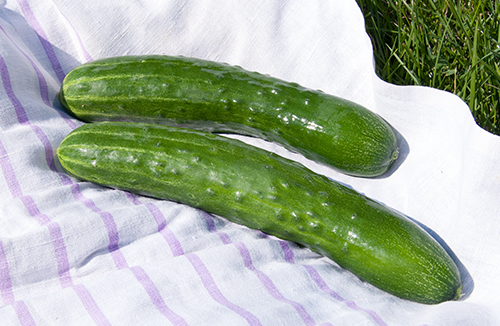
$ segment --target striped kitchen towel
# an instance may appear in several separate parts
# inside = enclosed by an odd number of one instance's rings
[[[400,326],[499,325],[500,255],[500,139],[476,126],[467,106],[456,96],[430,88],[394,86],[383,82],[374,73],[372,45],[364,29],[363,15],[355,0],[308,1],[152,0],[2,0],[0,10],[0,325],[271,325]],[[381,115],[397,129],[401,146],[401,158],[384,178],[367,179],[345,176],[288,151],[276,144],[240,137],[247,142],[295,160],[397,210],[425,225],[454,255],[461,268],[465,293],[463,300],[431,306],[400,300],[363,282],[328,259],[299,246],[229,222],[224,219],[181,204],[144,197],[76,180],[65,173],[54,155],[59,143],[69,132],[84,123],[67,114],[56,97],[64,76],[78,64],[105,57],[134,54],[184,55],[238,65],[358,102]]]

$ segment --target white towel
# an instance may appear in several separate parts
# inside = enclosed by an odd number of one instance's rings
[[[399,87],[382,82],[374,72],[372,45],[364,27],[363,15],[354,0],[309,1],[151,0],[3,0],[0,7],[0,325],[320,325],[483,326],[500,324],[500,274],[500,138],[477,127],[467,105],[450,93],[423,87]],[[299,161],[314,170],[346,184],[422,223],[452,252],[461,266],[466,295],[462,300],[434,305],[423,305],[396,298],[360,280],[331,261],[311,251],[183,205],[108,189],[69,177],[60,166],[54,153],[64,136],[83,123],[67,115],[57,98],[61,81],[72,68],[90,60],[126,54],[157,54],[182,55],[234,64],[352,100],[381,115],[399,131],[402,156],[386,177],[372,179],[349,177],[295,155],[274,144],[247,138],[241,139]]]

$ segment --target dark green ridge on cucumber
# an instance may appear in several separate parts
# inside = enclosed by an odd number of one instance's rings
[[[460,297],[462,284],[458,268],[440,244],[421,228],[400,214],[326,177],[315,173],[298,163],[234,139],[206,132],[153,124],[118,122],[97,122],[83,125],[70,133],[59,146],[57,155],[64,170],[77,178],[105,186],[186,204],[220,216],[253,229],[257,229],[280,238],[296,242],[330,258],[362,279],[387,292],[402,298],[426,304],[435,304]]]
[[[398,146],[396,136],[390,125],[378,115],[359,105],[343,99],[255,72],[246,71],[240,67],[193,58],[149,55],[116,57],[93,61],[76,67],[65,77],[59,94],[62,104],[76,117],[87,122],[114,120],[154,123],[186,127],[205,131],[233,133],[256,137],[279,143],[287,148],[319,163],[327,165],[349,175],[365,177],[374,177],[385,173],[398,156]]]

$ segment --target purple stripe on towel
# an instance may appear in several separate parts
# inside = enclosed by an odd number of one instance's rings
[[[4,152],[0,157],[3,173],[13,197],[21,199],[28,212],[37,220],[39,224],[47,226],[54,248],[58,271],[62,287],[71,286],[72,282],[69,270],[69,264],[66,248],[60,227],[57,223],[51,221],[46,215],[41,213],[31,197],[23,195],[5,149],[2,145],[0,149]],[[50,170],[57,172],[53,155],[54,151],[48,138],[39,126],[31,124],[24,108],[15,94],[11,83],[8,69],[4,60],[0,55],[0,71],[4,88],[17,116],[19,123],[30,127],[40,140],[44,148],[46,161]],[[0,293],[4,304],[9,303],[16,304],[18,314],[23,325],[34,325],[27,309],[23,309],[23,305],[15,302],[7,261],[2,247],[0,254]],[[90,295],[82,285],[74,287],[87,310],[98,325],[110,325],[102,314]],[[38,78],[41,98],[44,104],[51,107],[47,83],[41,71],[34,62],[10,37],[0,25],[1,30],[14,45],[26,58],[30,63]],[[60,64],[50,44],[41,39],[42,44],[47,53],[57,75],[61,81],[64,76]],[[127,264],[120,254],[112,254],[119,267]],[[64,185],[72,184],[72,180],[64,174],[59,174]],[[59,113],[69,126],[73,129],[77,126],[71,119],[67,119],[63,114]],[[111,238],[110,251],[115,251],[119,240]],[[30,10],[29,6],[24,8]]]
[[[83,284],[78,284],[74,286],[73,285],[73,289],[76,293],[83,304],[87,312],[91,317],[97,326],[111,326],[111,324],[101,310],[88,290]]]
[[[13,106],[18,120],[21,125],[25,125],[30,126],[41,142],[44,147],[45,154],[46,160],[48,165],[51,170],[56,171],[53,154],[53,149],[51,144],[48,138],[42,130],[38,126],[31,124],[28,119],[26,111],[21,103],[15,94],[12,87],[9,71],[4,59],[0,54],[0,72],[3,86],[10,101]]]
[[[49,92],[47,82],[41,71],[29,55],[24,52],[13,40],[0,25],[0,29],[17,49],[30,63],[33,68],[34,69],[38,79],[41,98],[45,105],[52,108],[53,107],[50,101]],[[77,126],[73,120],[68,118],[63,112],[58,111],[58,113],[71,128],[74,130]]]
[[[126,194],[128,198],[133,204],[138,205],[144,205],[150,212],[155,220],[158,227],[158,231],[165,239],[170,248],[172,253],[174,257],[184,255],[184,251],[180,242],[173,232],[168,228],[166,220],[163,214],[154,204],[150,203],[143,204],[136,195],[128,192]]]
[[[47,83],[40,70],[34,62],[14,41],[8,34],[2,26],[0,26],[0,29],[10,41],[17,49],[18,51],[22,53],[25,58],[29,61],[31,65],[34,69],[37,75],[39,82],[39,84],[40,92],[42,100],[47,106],[52,107],[51,103],[50,102],[48,91],[48,87]]]
[[[377,313],[371,310],[362,308],[357,305],[354,301],[345,299],[336,292],[329,287],[316,270],[313,266],[307,265],[302,265],[303,266],[320,289],[335,299],[343,303],[350,308],[354,310],[359,311],[366,313],[380,326],[388,326],[381,318]],[[286,241],[280,241],[281,246],[284,253],[286,261],[290,263],[295,264],[293,252]]]
[[[2,298],[4,304],[8,304],[14,302],[15,300],[12,287],[12,282],[10,276],[9,267],[3,244],[0,238],[0,294]],[[18,189],[12,187],[11,185],[15,180],[15,176],[12,167],[9,162],[7,154],[0,139],[0,166],[9,189],[14,197],[18,196],[20,194],[16,193]]]
[[[30,196],[23,196],[21,188],[18,182],[6,151],[2,144],[0,144],[1,150],[4,154],[2,156],[2,168],[13,198],[20,198],[30,215],[35,218],[39,224],[48,227],[51,238],[55,251],[57,265],[61,284],[63,287],[71,285],[72,281],[69,272],[69,263],[66,248],[63,239],[61,229],[57,223],[52,223],[46,215],[41,213],[33,200]],[[0,72],[4,88],[10,101],[14,107],[19,123],[30,126],[40,140],[44,147],[46,160],[51,169],[56,170],[54,162],[52,147],[47,137],[39,127],[31,124],[27,117],[26,111],[13,91],[7,66],[2,56],[0,56]]]
[[[136,278],[146,291],[157,310],[163,314],[173,325],[184,326],[188,325],[186,321],[182,317],[178,315],[169,308],[168,307],[162,297],[157,287],[156,286],[144,270],[144,269],[139,266],[134,266],[129,268]]]
[[[108,249],[114,261],[117,268],[119,269],[129,267],[123,254],[119,249],[119,232],[113,217],[110,213],[99,209],[91,199],[87,198],[82,194],[78,183],[76,183],[70,186],[74,197],[78,201],[82,203],[88,208],[94,212],[100,215],[103,221],[105,227],[107,231],[109,239]]]
[[[9,163],[7,175],[6,179],[11,181],[9,187],[13,196],[21,199],[26,207],[31,216],[35,217],[40,224],[47,226],[53,243],[57,262],[60,281],[63,287],[72,285],[72,282],[69,271],[69,264],[66,249],[59,225],[55,222],[51,222],[47,216],[41,213],[32,198],[27,196],[23,196],[12,168]],[[63,174],[59,174],[63,184],[72,185],[72,191],[75,198],[93,211],[99,213],[102,217],[110,239],[108,249],[118,269],[128,267],[128,265],[118,246],[119,240],[118,230],[111,214],[100,210],[90,199],[84,197],[79,188],[78,184],[73,184],[70,178]],[[46,160],[49,167],[52,171],[57,171],[54,161],[52,145],[43,131],[37,126],[30,123],[25,110],[18,98],[15,95],[10,82],[10,78],[8,69],[2,57],[0,55],[0,70],[4,87],[9,98],[13,106],[19,121],[22,125],[30,126],[40,140],[44,147]],[[40,90],[45,103],[48,99],[48,89],[43,88],[46,83],[42,74],[30,58],[26,56],[37,73],[40,83]],[[10,291],[12,291],[12,285],[10,285]],[[7,155],[4,156],[8,159]]]
[[[321,277],[317,271],[310,265],[303,265],[313,279],[321,290],[328,294],[332,297],[339,301],[344,303],[345,305],[354,310],[364,312],[368,314],[378,325],[383,326],[388,326],[374,311],[367,309],[362,308],[357,305],[354,301],[346,299],[342,297],[337,293],[331,289]]]
[[[52,107],[52,106],[49,99],[48,92],[48,88],[47,83],[40,70],[29,56],[23,51],[21,49],[8,34],[2,26],[0,26],[0,29],[10,41],[23,55],[30,63],[34,69],[37,75],[39,82],[40,93],[43,101],[45,105]]]
[[[138,266],[133,266],[129,268],[133,273],[138,281],[143,286],[157,310],[161,313],[174,325],[188,325],[184,319],[172,311],[168,308],[155,284],[149,277],[142,267]],[[150,203],[143,204],[136,195],[126,192],[126,195],[131,202],[136,205],[145,205],[153,216],[158,226],[158,231],[165,238],[175,257],[183,254],[183,251],[179,241],[172,232],[168,229],[165,218],[160,210],[156,206]]]
[[[72,280],[69,271],[69,264],[66,247],[64,241],[60,227],[57,223],[53,222],[44,214],[40,212],[33,199],[29,196],[22,196],[20,198],[29,213],[39,224],[48,228],[52,244],[54,248],[56,261],[58,269],[59,280],[63,288],[72,285]]]
[[[22,326],[36,326],[36,324],[28,309],[27,305],[22,301],[17,301],[11,304],[16,313]]]
[[[168,244],[174,257],[185,255],[181,244],[179,240],[171,230],[167,227],[165,218],[159,209],[154,205],[150,203],[145,204],[145,205],[153,215],[158,225],[158,230],[160,234],[164,237]]]
[[[226,307],[234,311],[247,320],[250,325],[261,325],[258,319],[248,311],[228,301],[220,291],[205,265],[197,255],[192,253],[186,256],[200,277],[204,286],[214,300]],[[153,215],[158,226],[158,230],[164,237],[174,256],[185,255],[180,243],[173,233],[167,227],[165,218],[159,209],[154,205],[150,203],[145,205]],[[150,279],[145,279],[146,275],[141,276],[137,272],[146,273],[138,267],[129,268],[133,271],[137,278],[147,291],[158,310],[162,312],[165,308],[164,303],[158,302],[155,303],[155,300],[162,300],[158,291]],[[133,194],[127,193],[129,200],[136,205],[144,204]]]
[[[217,232],[213,218],[208,214],[204,214],[209,232],[216,232],[224,244],[228,244],[233,243],[236,247],[238,249],[246,267],[255,273],[270,295],[277,300],[291,305],[295,309],[306,325],[315,325],[315,321],[301,304],[285,298],[279,291],[270,278],[264,273],[256,268],[253,264],[250,253],[247,248],[242,242],[234,243],[231,240],[229,236],[222,232]]]
[[[23,196],[23,195],[19,186],[12,166],[7,152],[3,144],[0,139],[0,167],[4,176],[7,186],[13,198],[19,198]]]
[[[58,8],[58,10],[62,17],[64,18],[75,34],[78,40],[79,45],[82,51],[84,57],[87,62],[90,61],[94,60],[93,59],[86,49],[80,36],[77,32],[76,30],[69,20]]]
[[[52,243],[54,247],[56,261],[58,268],[58,273],[61,284],[63,287],[70,286],[72,283],[71,277],[69,273],[69,263],[65,246],[61,230],[58,224],[50,221],[48,217],[40,212],[33,199],[29,196],[24,196],[18,183],[7,153],[2,143],[0,141],[0,166],[7,181],[7,185],[14,199],[15,198],[19,198],[23,203],[28,212],[39,224],[48,228]]]
[[[18,3],[27,21],[37,34],[41,44],[50,62],[57,77],[61,83],[65,76],[64,72],[58,58],[52,45],[48,40],[48,38],[40,23],[35,16],[26,0],[18,0]]]
[[[205,288],[213,299],[220,304],[235,312],[247,321],[249,325],[261,325],[261,324],[257,317],[252,314],[248,311],[243,308],[238,306],[235,304],[230,302],[222,293],[215,282],[207,268],[201,259],[194,253],[190,253],[186,255],[186,256],[200,277],[203,284]]]
[[[40,213],[38,208],[30,196],[23,196],[15,175],[7,153],[2,143],[0,141],[0,166],[7,181],[7,185],[13,197],[14,198],[18,198],[22,201],[28,212],[39,224],[48,227],[50,236],[55,250],[55,255],[60,282],[63,287],[72,285],[71,277],[69,273],[69,265],[66,248],[63,239],[60,227],[55,223],[51,222],[49,218],[45,215]]]
[[[282,302],[286,303],[290,305],[295,309],[306,325],[312,326],[316,324],[314,320],[302,305],[294,301],[288,299],[283,296],[270,278],[264,273],[256,268],[253,264],[250,253],[246,247],[242,242],[234,243],[234,244],[238,249],[246,267],[255,273],[270,295],[275,299]]]
[[[286,241],[279,241],[280,244],[285,257],[284,257],[287,262],[291,263],[295,263],[294,260],[294,256],[293,252],[288,245]]]
[[[10,101],[13,106],[18,120],[20,124],[24,125],[29,124],[29,122],[26,111],[17,97],[14,92],[12,87],[10,75],[8,68],[3,57],[0,54],[0,73],[3,85],[3,86]]]
[[[2,299],[3,306],[9,304],[15,301],[15,299],[12,288],[12,282],[10,277],[9,266],[5,252],[2,240],[0,238],[0,296]],[[0,155],[1,158],[1,152]]]

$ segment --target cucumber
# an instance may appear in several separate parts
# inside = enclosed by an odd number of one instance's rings
[[[244,70],[240,67],[192,58],[153,55],[105,58],[81,65],[70,71],[63,81],[59,95],[62,104],[76,117],[85,122],[105,121],[109,120],[143,122],[180,126],[212,132],[233,133],[255,137],[279,143],[289,150],[299,153],[310,159],[350,175],[364,177],[374,177],[385,173],[398,156],[398,146],[395,133],[391,126],[379,116],[358,104],[330,95],[258,73]]]
[[[315,173],[298,163],[234,139],[202,131],[155,124],[120,122],[97,122],[83,125],[67,135],[58,148],[57,155],[63,168],[76,178],[109,187],[186,204],[223,217],[231,221],[305,246],[331,259],[363,280],[389,293],[405,299],[427,304],[434,304],[459,298],[461,294],[461,277],[456,265],[443,248],[424,230],[400,214],[324,176]]]

